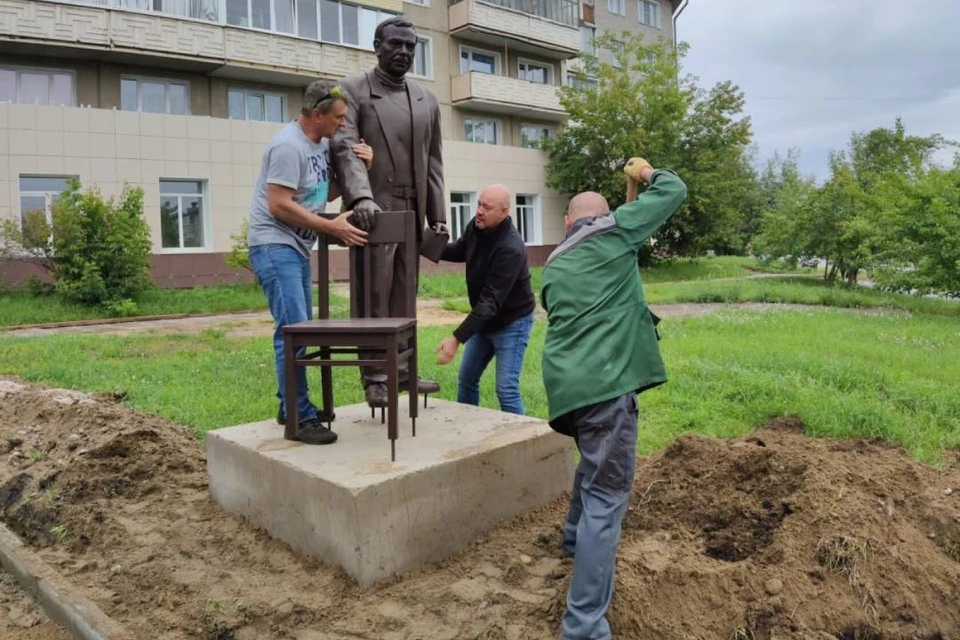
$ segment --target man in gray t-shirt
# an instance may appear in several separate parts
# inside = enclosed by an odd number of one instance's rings
[[[277,421],[285,425],[285,391],[283,326],[312,319],[312,291],[310,267],[310,252],[320,233],[334,236],[348,246],[360,246],[366,243],[366,233],[350,224],[348,211],[331,220],[321,217],[327,202],[339,197],[335,183],[331,182],[329,140],[345,124],[346,102],[336,83],[326,80],[313,82],[306,90],[300,116],[281,130],[267,146],[254,190],[249,225],[248,243],[251,266],[264,291],[275,322],[274,345],[279,405]],[[299,422],[298,440],[312,444],[330,444],[336,441],[337,435],[321,422],[332,422],[333,416],[318,416],[317,408],[309,399],[305,368],[297,370],[297,407]],[[365,144],[355,145],[354,151],[369,164],[373,152]]]

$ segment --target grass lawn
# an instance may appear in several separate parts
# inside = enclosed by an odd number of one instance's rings
[[[793,272],[814,275],[813,271],[805,269],[799,270],[789,270],[780,263],[764,264],[752,258],[733,256],[723,256],[714,258],[682,259],[643,269],[642,274],[644,283],[703,281],[724,278],[742,278],[758,272]],[[418,292],[421,297],[442,299],[465,298],[467,294],[465,282],[462,273],[422,275]],[[532,286],[535,292],[539,291],[542,279],[542,267],[531,267]]]
[[[888,293],[862,287],[850,287],[844,284],[830,283],[814,278],[799,276],[795,277],[724,281],[698,281],[645,284],[644,289],[647,301],[650,305],[678,303],[740,303],[749,302],[802,304],[846,308],[885,308],[906,310],[911,312],[960,317],[960,301],[923,298],[904,294]],[[442,308],[466,313],[470,311],[469,301],[464,297],[445,299]]]
[[[937,462],[943,448],[960,446],[960,336],[955,318],[925,315],[909,317],[818,311],[726,312],[713,316],[663,322],[663,350],[671,382],[641,396],[641,433],[638,448],[643,453],[660,448],[683,432],[725,437],[743,433],[774,416],[793,415],[803,418],[814,435],[880,437],[905,446],[922,461]],[[191,426],[199,432],[274,416],[276,408],[272,346],[267,338],[230,338],[211,330],[199,335],[131,336],[56,335],[40,338],[0,337],[0,372],[47,384],[88,391],[126,390],[128,405]],[[546,326],[536,323],[525,363],[522,390],[529,415],[547,416],[539,364]],[[425,327],[420,329],[422,375],[442,382],[441,398],[454,399],[458,359],[451,367],[436,367],[432,349],[450,330],[444,327]],[[362,401],[356,369],[337,369],[337,404]],[[483,381],[482,405],[497,407],[491,370]],[[319,373],[311,369],[311,383],[318,388]]]
[[[188,289],[156,289],[147,293],[138,303],[137,316],[151,316],[181,314],[205,314],[250,311],[264,311],[268,309],[265,296],[258,285],[238,284]],[[107,314],[100,308],[67,303],[52,295],[36,296],[26,292],[0,291],[0,328],[20,325],[100,319],[106,318]],[[331,294],[331,315],[347,315],[349,307],[349,299]],[[317,300],[316,286],[313,292],[314,305]]]
[[[267,310],[264,294],[257,285],[238,284],[213,286],[191,289],[156,289],[147,293],[138,303],[136,316],[149,316],[179,314],[203,314]],[[55,296],[35,296],[27,292],[0,290],[0,327],[106,318],[107,314],[103,309],[64,302]],[[752,259],[741,257],[720,257],[710,259],[690,260],[684,259],[644,271],[645,282],[684,281],[743,276],[751,274],[751,270],[778,268],[764,266]],[[463,273],[423,275],[420,282],[421,297],[449,299],[467,296]],[[533,268],[532,273],[535,290],[539,290],[542,268]],[[345,308],[348,303],[341,299],[333,302]]]

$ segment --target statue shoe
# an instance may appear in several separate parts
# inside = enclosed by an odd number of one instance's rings
[[[420,378],[422,379],[418,379],[417,388],[419,394],[429,394],[436,393],[440,390],[440,386],[438,382]]]
[[[372,383],[367,385],[365,390],[366,402],[372,408],[383,408],[388,406],[388,396],[386,384],[380,383]]]

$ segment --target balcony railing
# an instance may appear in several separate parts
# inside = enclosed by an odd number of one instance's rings
[[[579,28],[580,20],[580,7],[579,0],[480,0],[484,3],[502,7]],[[449,0],[449,5],[454,5],[467,0]]]

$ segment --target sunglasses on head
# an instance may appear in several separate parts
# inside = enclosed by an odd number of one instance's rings
[[[336,98],[343,99],[343,94],[342,90],[340,86],[334,86],[330,91],[319,98],[314,104],[311,108],[311,110],[318,108],[320,104],[328,100]]]

